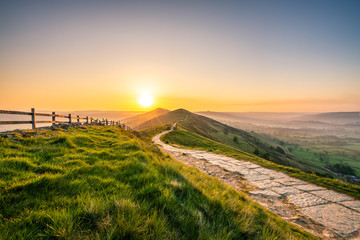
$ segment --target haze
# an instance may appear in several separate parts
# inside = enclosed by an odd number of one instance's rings
[[[147,110],[137,102],[142,91],[149,92],[154,99],[154,104],[151,108],[161,107],[169,109],[185,108],[191,111],[282,111],[295,112],[358,111],[360,104],[360,26],[360,1],[255,1],[229,2],[217,1],[180,1],[176,2],[136,1],[120,2],[88,1],[9,1],[0,3],[0,103],[2,109],[27,109],[31,108],[55,110]]]

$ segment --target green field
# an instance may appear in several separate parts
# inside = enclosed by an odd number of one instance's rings
[[[152,134],[159,131],[155,129],[142,138],[116,127],[92,126],[93,127],[35,131],[26,131],[26,134],[12,133],[12,138],[0,134],[0,239],[159,239],[314,239],[313,236],[286,222],[250,199],[245,194],[237,192],[216,179],[205,174],[194,168],[185,165],[161,153],[149,140]]]
[[[323,186],[327,188],[346,193],[360,199],[360,186],[348,183],[337,179],[333,179],[319,176],[315,174],[308,173],[295,168],[280,165],[273,162],[256,156],[232,147],[204,137],[184,129],[180,125],[177,129],[162,137],[163,141],[182,146],[186,148],[203,150],[229,156],[241,160],[251,161],[265,167],[284,172],[294,177]]]
[[[272,141],[281,142],[283,147],[289,149],[294,159],[299,162],[312,167],[316,171],[327,173],[323,168],[328,165],[341,164],[351,167],[354,171],[356,176],[360,177],[360,144],[358,139],[350,138],[344,138],[333,136],[318,136],[307,134],[306,136],[302,135],[297,135],[291,136],[284,134],[280,134],[271,139]]]

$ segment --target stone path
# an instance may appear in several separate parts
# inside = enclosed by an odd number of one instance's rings
[[[246,182],[256,188],[249,192],[250,197],[264,204],[264,200],[275,199],[283,199],[284,204],[291,206],[297,211],[299,215],[312,219],[315,223],[323,226],[321,237],[327,238],[346,239],[358,239],[360,231],[360,202],[347,195],[343,194],[291,177],[284,173],[271,170],[250,162],[239,160],[225,156],[198,150],[190,150],[174,147],[166,144],[160,141],[161,136],[171,131],[169,130],[157,135],[153,138],[153,142],[169,153],[177,154],[177,159],[187,156],[198,160],[194,161],[206,161],[208,165],[216,166],[232,173],[241,174]],[[210,171],[206,173],[212,175]],[[278,211],[274,211],[281,216]],[[195,166],[200,164],[196,162]]]

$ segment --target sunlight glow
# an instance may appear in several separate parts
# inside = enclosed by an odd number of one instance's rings
[[[154,101],[153,100],[152,96],[151,96],[148,94],[144,94],[140,96],[138,100],[138,103],[143,107],[148,107],[152,106]]]

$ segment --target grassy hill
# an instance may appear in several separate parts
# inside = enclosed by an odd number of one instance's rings
[[[273,162],[238,149],[200,135],[194,132],[184,128],[182,124],[178,124],[177,129],[161,137],[163,141],[175,145],[190,149],[195,149],[207,151],[232,157],[236,159],[250,161],[268,168],[284,172],[294,177],[323,186],[330,189],[345,193],[360,199],[360,186],[352,184],[336,179],[331,179],[313,174],[291,167],[280,165]]]
[[[171,123],[173,123],[177,121],[186,119],[186,116],[192,114],[192,113],[187,111],[183,109],[176,109],[178,110],[171,111],[164,114],[160,115],[155,118],[143,122],[135,129],[140,130],[142,130],[147,129],[153,127],[160,126],[164,124]]]
[[[302,155],[298,153],[298,150],[294,151],[290,151],[289,149],[295,149],[294,147],[284,144],[284,142],[253,132],[249,132],[236,128],[227,125],[202,115],[195,114],[183,109],[179,109],[174,111],[166,113],[155,118],[147,121],[139,125],[139,129],[145,129],[156,126],[160,126],[167,123],[172,123],[179,121],[178,125],[187,130],[198,134],[202,136],[227,145],[246,152],[253,154],[271,161],[275,163],[299,169],[308,173],[314,173],[320,176],[324,176],[334,178],[338,178],[336,175],[324,168],[324,163],[319,163],[319,161],[313,161],[307,159],[310,152],[304,152],[308,155]],[[357,166],[355,163],[351,166]]]
[[[134,129],[139,129],[139,125],[140,125],[143,123],[152,119],[156,119],[160,116],[169,112],[170,112],[169,110],[161,108],[158,108],[152,111],[137,115],[137,116],[132,117],[122,120],[122,124],[123,123],[129,126]]]
[[[51,130],[18,132],[0,136],[0,239],[314,239],[313,236],[284,221],[247,197],[223,184],[218,180],[203,173],[196,169],[180,163],[161,153],[147,138],[143,139],[117,127],[92,126],[92,127]]]
[[[183,109],[179,109],[174,111],[164,114],[154,119],[145,122],[140,125],[140,129],[144,129],[155,126],[159,126],[166,123],[171,123],[179,121],[178,125],[187,130],[198,134],[202,136],[241,150],[250,153],[255,153],[259,156],[285,166],[289,166],[301,169],[301,170],[311,172],[319,172],[319,174],[323,174],[327,172],[310,162],[301,163],[293,158],[292,154],[280,145],[280,144],[262,136],[254,133],[250,133],[227,125],[207,117],[192,113]]]

